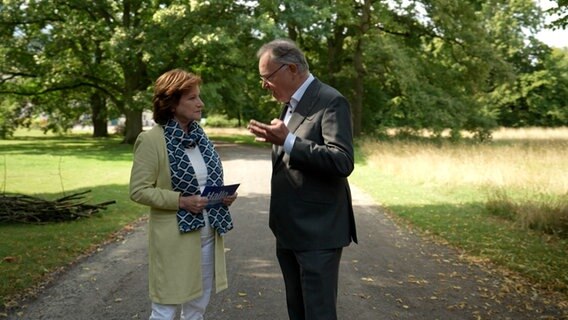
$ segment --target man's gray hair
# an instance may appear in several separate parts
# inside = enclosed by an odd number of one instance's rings
[[[258,50],[257,55],[258,59],[262,56],[267,52],[269,52],[270,60],[275,62],[279,64],[296,65],[300,73],[307,73],[309,70],[309,66],[306,59],[304,54],[297,46],[292,40],[286,39],[277,39],[265,44]]]

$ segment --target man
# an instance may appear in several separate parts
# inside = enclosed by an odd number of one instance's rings
[[[349,103],[337,90],[321,82],[310,73],[308,64],[303,53],[291,40],[275,40],[261,47],[257,54],[259,61],[259,70],[263,88],[270,90],[275,99],[286,104],[280,119],[273,119],[269,125],[251,119],[248,128],[256,136],[258,141],[273,143],[272,161],[273,165],[269,225],[276,238],[276,253],[284,278],[289,318],[293,320],[337,320],[336,308],[339,265],[343,247],[357,241],[350,191],[347,178],[354,169],[354,157],[351,120]]]

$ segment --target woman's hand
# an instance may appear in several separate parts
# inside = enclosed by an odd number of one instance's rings
[[[235,192],[234,194],[223,198],[223,204],[227,206],[229,206],[234,202],[238,195],[239,194]]]
[[[200,213],[204,209],[208,202],[208,200],[206,197],[202,197],[199,195],[195,195],[191,196],[180,196],[179,201],[179,207],[193,213]]]

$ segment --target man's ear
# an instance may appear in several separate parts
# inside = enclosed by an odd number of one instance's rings
[[[292,73],[296,74],[298,71],[297,65],[293,64],[290,64],[288,67]]]

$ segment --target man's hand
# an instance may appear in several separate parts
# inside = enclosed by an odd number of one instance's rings
[[[270,124],[266,124],[255,120],[250,120],[248,127],[249,132],[253,133],[256,137],[255,141],[268,142],[272,143],[276,145],[283,145],[289,131],[283,121],[278,119],[273,119]]]

